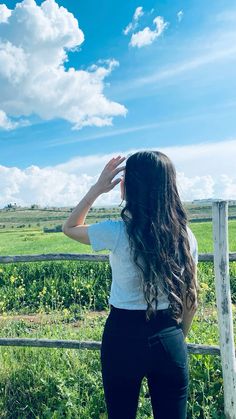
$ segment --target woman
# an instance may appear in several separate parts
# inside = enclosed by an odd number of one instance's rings
[[[94,251],[110,249],[109,259],[112,271],[112,283],[109,301],[110,305],[110,312],[106,322],[102,338],[101,357],[103,383],[109,419],[132,419],[136,417],[140,388],[143,377],[147,377],[154,417],[160,419],[185,419],[187,414],[187,404],[189,377],[187,345],[185,339],[197,308],[198,285],[197,280],[198,249],[196,239],[187,224],[187,216],[179,197],[176,184],[176,171],[170,159],[163,153],[156,151],[143,151],[129,155],[125,166],[119,166],[126,158],[119,156],[109,161],[96,182],[73,211],[64,225],[63,231],[67,236],[86,244],[91,244]],[[120,182],[122,200],[126,202],[121,212],[121,220],[109,220],[89,225],[83,225],[89,209],[99,195],[114,188]],[[121,178],[113,179],[121,170],[125,173]]]

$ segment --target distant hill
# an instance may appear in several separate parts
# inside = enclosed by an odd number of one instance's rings
[[[0,230],[16,228],[29,229],[33,228],[40,229],[59,229],[59,226],[63,224],[73,209],[73,207],[53,207],[49,208],[47,207],[41,208],[36,205],[30,207],[18,207],[13,205],[0,209]],[[184,206],[188,215],[188,219],[192,222],[211,221],[212,217],[212,202],[198,202],[192,202],[184,203]],[[116,219],[120,218],[120,214],[122,207],[117,206],[115,207],[108,206],[98,207],[92,206],[86,218],[88,224],[90,224],[107,219]],[[233,206],[230,202],[228,210],[229,219],[236,219],[236,204]]]

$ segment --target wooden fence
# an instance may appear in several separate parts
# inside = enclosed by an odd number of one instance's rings
[[[91,341],[63,340],[33,339],[35,338],[0,338],[0,346],[24,346],[37,347],[60,348],[82,349],[99,350],[101,346],[101,342]],[[79,254],[59,253],[57,254],[38,254],[30,255],[0,256],[0,263],[7,264],[7,263],[30,262],[48,261],[69,260],[96,262],[108,262],[110,257],[106,254]],[[207,354],[220,356],[220,350],[219,346],[216,346],[200,344],[187,343],[187,348],[189,353],[198,354]],[[199,254],[199,262],[214,262],[214,255],[209,253]],[[236,252],[229,253],[229,261],[236,261]]]
[[[47,261],[66,260],[88,261],[91,262],[109,262],[109,255],[105,254],[79,254],[61,253],[53,254],[40,254],[28,255],[0,256],[0,263],[4,263],[4,264],[8,263],[27,262]],[[199,262],[214,262],[214,254],[208,253],[200,254],[198,258]],[[236,261],[236,252],[230,252],[229,255],[229,261],[231,262]]]
[[[0,338],[0,346],[24,346],[41,347],[60,348],[83,349],[99,350],[101,346],[101,342],[69,340],[51,340],[45,339],[23,338]],[[105,254],[66,254],[60,253],[58,254],[42,254],[26,255],[4,256],[0,256],[0,263],[7,264],[7,263],[30,262],[48,261],[69,260],[96,262],[109,262],[109,256]],[[187,348],[189,353],[200,354],[220,355],[220,350],[219,346],[187,343]],[[209,253],[199,254],[199,262],[214,262],[214,255]],[[236,261],[236,252],[229,253],[229,261]]]
[[[224,407],[226,419],[236,419],[236,353],[234,343],[232,309],[230,288],[229,271],[229,262],[236,261],[236,252],[228,252],[228,201],[215,200],[212,204],[213,234],[214,254],[199,254],[199,262],[214,262],[215,279],[215,283],[217,302],[217,309],[220,337],[220,346],[212,346],[200,344],[187,343],[187,348],[189,353],[198,354],[208,354],[221,356],[224,386]],[[35,347],[62,348],[100,350],[101,342],[93,341],[61,340],[57,340],[26,338],[0,338],[0,346],[26,346]],[[0,256],[0,263],[9,263],[62,260],[72,260],[98,262],[108,262],[110,256],[102,254],[68,254],[60,253],[58,254],[20,255],[10,256]]]

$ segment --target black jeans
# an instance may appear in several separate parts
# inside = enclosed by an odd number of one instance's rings
[[[145,310],[132,310],[118,309],[112,306],[107,319],[102,337],[101,358],[103,383],[108,415],[109,419],[135,419],[136,415],[142,378],[147,377],[153,412],[155,419],[186,419],[187,413],[187,403],[189,379],[189,371],[187,347],[181,327],[176,321],[171,318],[169,310],[158,310],[157,316],[148,322],[145,319]]]

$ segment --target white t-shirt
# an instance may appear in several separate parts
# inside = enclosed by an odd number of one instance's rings
[[[88,226],[88,234],[91,246],[94,251],[99,251],[107,249],[110,250],[109,261],[112,272],[112,282],[109,299],[109,303],[118,308],[140,310],[146,310],[147,304],[144,298],[139,271],[138,270],[131,258],[129,243],[124,221],[122,220],[106,220]],[[187,227],[191,253],[196,264],[198,263],[198,247],[196,238],[188,226]],[[167,296],[162,287],[159,288],[158,295],[158,304],[157,309],[167,309],[170,303]]]

